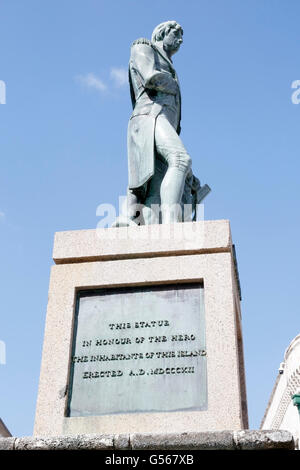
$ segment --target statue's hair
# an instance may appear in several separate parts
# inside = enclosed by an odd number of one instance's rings
[[[176,29],[180,29],[182,34],[183,34],[183,30],[181,26],[175,21],[167,21],[158,25],[153,31],[151,39],[152,42],[159,41],[163,40],[164,36],[169,33],[169,32],[172,28]]]

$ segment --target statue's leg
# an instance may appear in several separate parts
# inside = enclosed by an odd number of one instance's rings
[[[161,184],[160,192],[161,202],[162,223],[170,223],[182,221],[181,201],[186,177],[190,170],[191,166],[191,159],[186,150],[179,136],[163,113],[157,117],[155,132],[155,141],[156,149],[162,158],[167,162],[168,168]]]
[[[161,223],[161,218],[160,209],[161,205],[160,192],[161,185],[167,169],[167,166],[165,162],[159,159],[156,154],[155,163],[155,171],[148,185],[148,189],[143,208],[143,213],[145,224],[156,224]]]

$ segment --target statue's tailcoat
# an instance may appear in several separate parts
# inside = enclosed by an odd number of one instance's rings
[[[153,176],[155,169],[155,133],[156,119],[163,109],[164,106],[175,106],[178,117],[178,125],[176,130],[179,135],[180,129],[181,101],[178,79],[172,63],[161,48],[157,47],[146,39],[139,39],[132,44],[129,68],[129,78],[133,110],[128,127],[128,157],[129,179],[129,189],[137,189],[144,185]]]

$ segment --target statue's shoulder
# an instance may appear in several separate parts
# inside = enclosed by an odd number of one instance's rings
[[[131,48],[131,61],[137,61],[144,60],[144,56],[146,56],[150,58],[152,58],[154,51],[151,41],[146,38],[139,38],[132,43]]]
[[[151,41],[149,39],[145,38],[138,38],[140,39],[136,39],[132,44],[131,47],[133,47],[137,45],[145,45],[152,46]]]

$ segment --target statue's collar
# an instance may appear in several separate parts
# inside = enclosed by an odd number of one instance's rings
[[[162,48],[156,44],[152,42],[152,44],[151,42],[153,48],[167,61],[173,70],[174,70],[174,66],[171,59],[169,59],[169,58],[163,48]]]

